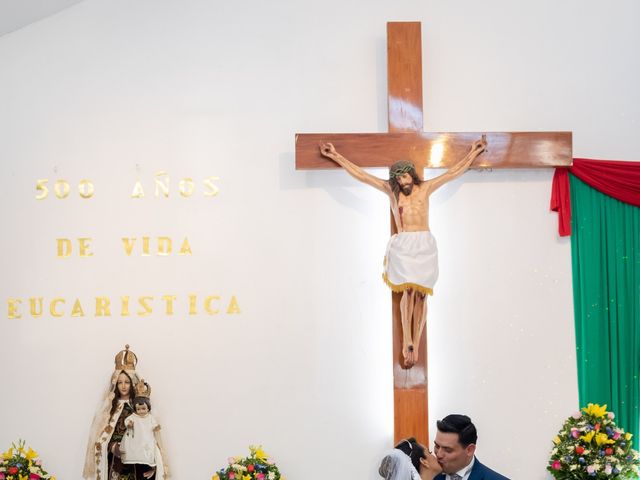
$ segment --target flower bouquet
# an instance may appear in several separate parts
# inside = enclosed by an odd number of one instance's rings
[[[55,478],[46,472],[43,468],[36,452],[31,448],[25,449],[25,441],[19,440],[17,446],[14,442],[7,452],[0,454],[0,480],[35,480],[46,479],[55,480]]]
[[[613,412],[606,412],[607,405],[590,404],[567,419],[559,433],[553,440],[554,445],[547,469],[556,480],[590,479],[624,479],[637,477],[639,468],[638,452],[632,449],[631,434],[616,426]]]
[[[219,470],[213,475],[212,480],[285,480],[285,478],[281,475],[277,466],[271,461],[263,450],[261,446],[249,446],[250,455],[246,457],[230,457],[228,460],[229,465]]]

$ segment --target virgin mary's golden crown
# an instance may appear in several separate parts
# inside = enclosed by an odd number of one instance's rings
[[[129,350],[129,344],[125,345],[125,350],[120,351],[115,357],[115,370],[135,370],[137,362],[137,356],[133,352]]]

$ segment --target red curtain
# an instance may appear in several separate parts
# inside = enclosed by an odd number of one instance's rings
[[[569,182],[568,174],[571,173],[593,188],[620,201],[640,207],[640,162],[620,161],[611,161],[584,159],[573,159],[573,167],[563,168],[556,168],[553,180],[550,209],[558,212],[559,230],[560,236],[571,236],[571,208]]]

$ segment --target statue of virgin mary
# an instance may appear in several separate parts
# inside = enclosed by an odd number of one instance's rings
[[[134,412],[132,403],[136,390],[144,390],[147,386],[135,370],[137,363],[137,357],[126,344],[125,350],[120,351],[115,358],[115,369],[112,375],[101,404],[94,418],[90,431],[83,473],[83,478],[87,480],[136,480],[135,466],[121,462],[120,443],[126,432],[125,420]],[[161,442],[159,440],[156,444],[156,452],[157,466],[154,474],[150,477],[144,476],[148,480],[163,480],[168,478],[168,470]]]

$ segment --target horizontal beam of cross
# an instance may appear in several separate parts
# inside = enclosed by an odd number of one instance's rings
[[[572,132],[501,132],[457,133],[403,132],[399,133],[324,134],[296,134],[296,169],[325,169],[340,168],[337,164],[320,155],[319,144],[323,142],[331,142],[342,155],[361,167],[386,167],[399,160],[409,160],[418,166],[425,168],[447,168],[465,156],[473,142],[485,134],[487,139],[488,151],[482,154],[471,168],[534,168],[568,166],[572,165]]]

